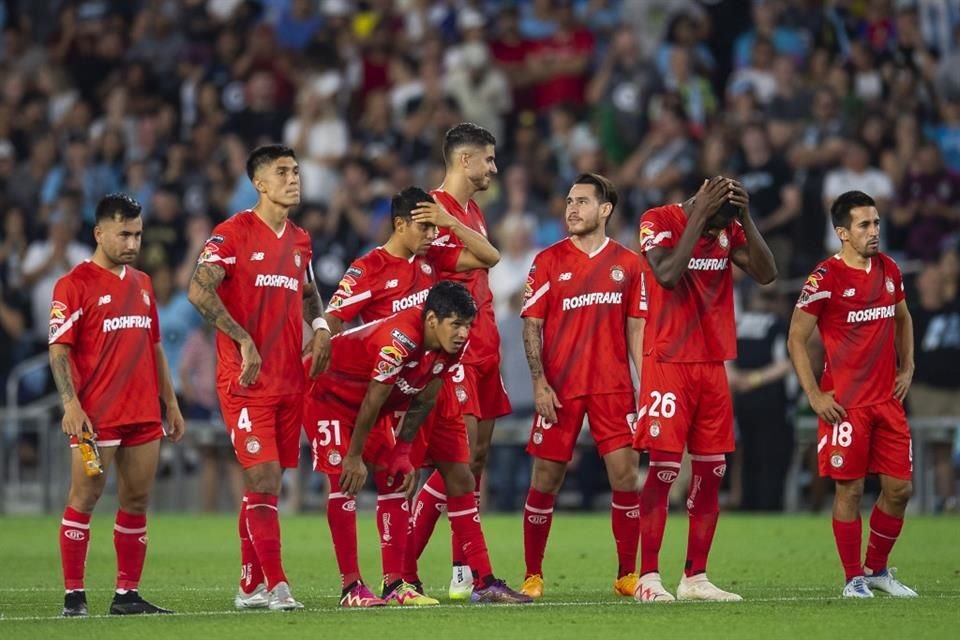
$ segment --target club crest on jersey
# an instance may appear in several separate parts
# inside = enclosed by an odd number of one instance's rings
[[[427,275],[431,275],[433,271],[431,266],[425,262],[421,262],[420,265],[421,270]]]
[[[885,280],[885,287],[888,293],[893,294],[895,291],[895,286],[892,278],[887,277]]]
[[[625,273],[623,267],[619,265],[614,265],[610,270],[610,277],[614,282],[619,283],[623,281],[625,277]]]
[[[432,370],[434,375],[438,375],[442,372],[444,367],[443,363],[436,363],[433,368]]]
[[[67,306],[63,303],[59,301],[53,301],[51,306],[50,317],[50,325],[58,325],[64,323],[66,319]]]
[[[387,361],[380,361],[377,365],[377,370],[381,375],[386,376],[391,376],[395,374],[398,370],[399,366]]]
[[[245,441],[245,449],[249,454],[253,455],[257,455],[261,450],[261,444],[259,440],[256,436],[248,436]]]
[[[468,396],[466,391],[463,385],[457,384],[455,390],[458,401],[462,404],[466,402]]]
[[[729,240],[727,235],[725,231],[721,231],[718,236],[718,241],[720,245],[723,249],[727,249],[729,246]]]
[[[337,466],[341,464],[342,458],[341,454],[338,451],[334,450],[328,453],[328,463],[332,466]]]
[[[843,467],[845,461],[843,456],[839,453],[833,453],[830,458],[830,463],[832,467],[838,469]]]
[[[151,303],[150,301],[150,297],[147,291],[142,289],[141,290],[142,297],[144,304],[148,307],[150,307]]]
[[[655,438],[659,436],[661,431],[660,423],[657,421],[653,421],[649,427],[649,435]]]
[[[301,255],[299,251],[294,252],[294,262],[296,267],[299,268],[301,267]]]

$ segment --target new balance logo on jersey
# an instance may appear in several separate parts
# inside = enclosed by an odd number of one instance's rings
[[[895,317],[895,305],[887,305],[883,306],[870,308],[857,311],[850,311],[847,316],[847,323],[853,323],[866,322]]]
[[[622,304],[622,292],[593,292],[595,293],[584,294],[569,298],[564,298],[562,302],[562,310],[565,311],[587,306],[603,304]]]
[[[688,269],[695,271],[721,271],[727,269],[729,258],[691,258],[688,264]]]
[[[399,280],[397,279],[392,279],[385,282],[385,289],[389,289],[396,288],[399,284]]]
[[[108,318],[103,321],[102,330],[105,333],[122,329],[139,328],[151,329],[152,325],[152,320],[149,316],[129,315],[112,318]]]
[[[856,292],[854,288],[848,288],[843,291],[842,296],[843,298],[847,298],[852,297],[854,296]]]
[[[250,261],[263,261],[264,259],[264,253],[262,252],[254,252],[251,256]]]
[[[424,303],[429,293],[429,289],[425,289],[398,300],[394,300],[392,303],[392,312],[396,313],[400,311],[405,310]]]
[[[570,272],[564,272],[559,275],[558,280],[559,281],[568,281],[572,279],[572,273]]]
[[[101,305],[109,304],[111,301],[111,295],[108,294],[100,297],[98,302],[98,306],[103,306]]]
[[[273,287],[286,288],[292,291],[299,291],[299,279],[282,275],[272,275],[258,274],[255,280],[255,287]]]

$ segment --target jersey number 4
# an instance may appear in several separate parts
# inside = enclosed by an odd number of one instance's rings
[[[252,423],[249,417],[247,408],[242,408],[238,419],[237,426],[238,429],[243,431],[250,432],[252,429]]]

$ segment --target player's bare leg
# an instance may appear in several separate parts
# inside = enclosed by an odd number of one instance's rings
[[[833,531],[838,552],[845,575],[845,586],[842,593],[843,597],[862,598],[870,598],[874,595],[865,581],[862,560],[862,527],[860,515],[860,505],[864,488],[864,478],[850,480],[837,480],[833,505]]]
[[[554,504],[566,474],[568,463],[534,457],[530,488],[525,502],[523,527],[524,537],[525,575],[520,591],[533,598],[542,597],[544,585],[542,565],[553,516]]]
[[[895,597],[917,597],[917,593],[912,589],[904,585],[896,578],[895,569],[888,567],[889,555],[902,529],[906,507],[912,494],[912,481],[880,474],[881,492],[870,518],[870,533],[864,569],[867,584],[873,591],[881,591]]]
[[[84,616],[88,614],[84,585],[85,564],[90,538],[90,522],[94,508],[103,492],[106,482],[106,474],[114,459],[118,447],[100,447],[100,454],[104,473],[91,477],[86,475],[84,463],[79,450],[75,447],[71,451],[71,482],[59,532],[59,541],[65,589],[63,615],[69,617]]]
[[[272,610],[286,610],[299,609],[304,606],[293,598],[283,569],[281,557],[281,544],[278,511],[278,498],[282,484],[282,469],[278,461],[269,461],[246,468],[243,473],[247,501],[244,508],[250,539],[264,576],[269,598],[268,608]]]
[[[621,596],[634,597],[639,581],[636,567],[640,533],[639,476],[639,454],[629,446],[608,453],[604,457],[609,483],[612,489],[611,522],[618,555],[618,569],[617,578],[614,584],[614,592]]]

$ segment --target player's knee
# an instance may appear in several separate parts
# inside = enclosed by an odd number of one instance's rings
[[[119,505],[121,510],[127,513],[138,515],[146,512],[149,501],[149,493],[145,491],[140,491],[123,494],[119,498]]]
[[[468,465],[462,464],[458,464],[451,467],[443,477],[446,488],[448,498],[453,497],[458,497],[470,494],[474,492],[476,483],[474,475]]]
[[[891,486],[884,487],[883,492],[887,500],[898,505],[905,506],[913,495],[913,486],[911,481],[904,481]]]
[[[551,465],[550,467],[535,466],[532,481],[532,485],[538,492],[556,495],[559,491],[564,478],[564,469],[558,469]]]
[[[476,442],[471,455],[470,469],[473,475],[479,475],[484,469],[486,465],[489,453],[489,444]]]
[[[838,482],[836,488],[836,500],[844,504],[848,504],[855,507],[859,505],[862,499],[864,489],[864,485],[862,481],[854,481],[850,482]]]
[[[608,478],[612,489],[616,491],[634,491],[639,490],[640,486],[639,481],[639,468],[629,465],[625,465],[618,468],[611,468],[608,474]]]
[[[92,513],[103,491],[104,486],[96,485],[86,485],[82,486],[71,486],[68,498],[68,503],[71,508],[82,513]]]

